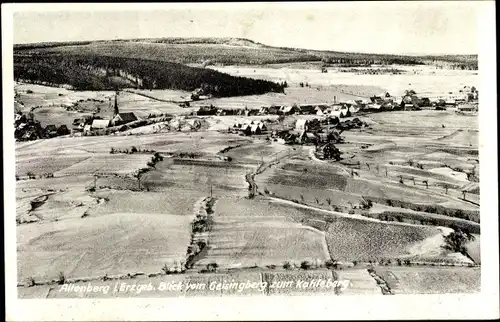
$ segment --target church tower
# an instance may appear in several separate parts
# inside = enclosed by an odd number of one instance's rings
[[[117,91],[115,95],[114,108],[114,116],[118,115],[119,114],[119,110],[117,100],[118,93]]]

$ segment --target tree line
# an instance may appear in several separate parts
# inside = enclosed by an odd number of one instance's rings
[[[220,97],[263,94],[269,92],[284,92],[284,85],[269,81],[233,76],[209,69],[197,68],[174,63],[133,58],[126,58],[91,55],[34,53],[30,55],[14,55],[14,76],[16,80],[20,79],[36,83],[41,82],[53,84],[68,84],[79,90],[114,90],[125,87],[135,87],[143,89],[171,89],[192,91],[203,86],[205,93]],[[130,86],[130,79],[124,80],[119,77],[123,72],[139,80]]]

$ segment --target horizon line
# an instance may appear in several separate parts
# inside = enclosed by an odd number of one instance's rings
[[[275,48],[297,49],[302,50],[325,52],[332,52],[356,54],[386,55],[401,56],[476,56],[479,54],[475,53],[417,53],[413,52],[407,53],[382,53],[358,51],[343,51],[332,49],[315,49],[300,47],[276,46],[269,45],[253,40],[249,38],[239,37],[196,36],[186,37],[178,37],[170,36],[168,37],[147,37],[125,38],[94,39],[70,40],[45,41],[18,43],[13,43],[14,46],[19,45],[32,45],[48,43],[67,43],[90,42],[122,41],[129,41],[139,39],[151,40],[154,39],[226,39],[236,39],[245,40],[268,47]]]

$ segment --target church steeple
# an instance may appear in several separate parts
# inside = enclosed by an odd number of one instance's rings
[[[114,116],[115,116],[119,114],[119,110],[117,100],[118,93],[117,91],[115,95],[114,110]]]

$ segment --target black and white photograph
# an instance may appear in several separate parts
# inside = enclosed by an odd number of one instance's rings
[[[142,319],[131,305],[149,300],[184,311],[166,319],[218,319],[235,310],[228,319],[244,320],[255,317],[240,312],[271,301],[290,300],[267,318],[338,318],[324,310],[348,310],[342,317],[383,318],[460,318],[445,303],[449,299],[470,317],[498,318],[498,221],[496,131],[497,123],[494,1],[405,1],[401,2],[329,2],[109,4],[2,4],[4,179],[6,250],[7,312],[7,320],[69,320],[69,309],[48,309],[48,305],[72,305],[72,320]],[[314,309],[292,313],[311,301]],[[426,300],[444,304],[430,304],[425,316]],[[222,313],[215,311],[214,303],[220,303]],[[110,302],[125,308],[114,310]]]

